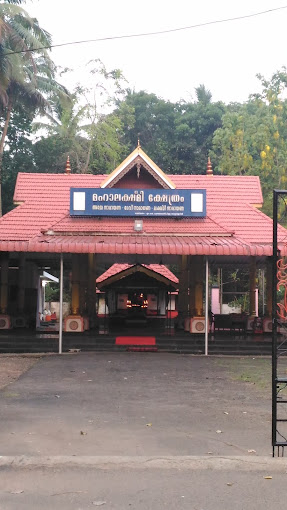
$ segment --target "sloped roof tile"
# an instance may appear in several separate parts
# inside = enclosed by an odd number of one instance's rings
[[[134,234],[134,218],[71,218],[69,214],[70,188],[75,187],[99,188],[106,175],[76,174],[19,173],[15,190],[14,199],[18,206],[0,219],[0,250],[7,250],[27,251],[68,252],[89,252],[98,251],[102,253],[146,253],[229,254],[272,254],[272,220],[253,206],[262,204],[262,195],[259,178],[255,176],[240,176],[170,175],[171,180],[178,189],[207,189],[207,218],[143,218],[143,232]],[[286,240],[286,230],[279,227],[279,241]]]

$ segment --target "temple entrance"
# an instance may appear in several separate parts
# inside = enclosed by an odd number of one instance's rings
[[[115,264],[97,279],[98,299],[98,316],[100,322],[104,320],[109,332],[117,333],[122,330],[126,335],[130,332],[133,334],[142,332],[146,333],[152,331],[160,334],[166,330],[170,309],[174,311],[174,317],[177,313],[178,278],[165,266],[159,264],[141,265]]]
[[[73,174],[68,161],[64,175],[19,173],[14,198],[17,207],[1,219],[0,328],[5,336],[11,328],[19,330],[32,328],[42,345],[29,342],[28,348],[49,350],[50,340],[58,341],[58,352],[72,348],[88,350],[118,345],[115,340],[120,332],[148,336],[150,332],[156,336],[157,348],[208,354],[218,337],[227,333],[234,341],[228,353],[243,347],[238,338],[249,334],[258,335],[271,334],[271,293],[272,275],[270,259],[272,251],[272,226],[270,219],[257,210],[263,205],[260,184],[258,177],[213,175],[210,160],[205,175],[195,175],[190,171],[183,175],[166,175],[148,156],[139,145],[113,172],[107,175]],[[37,306],[37,292],[39,277],[45,270],[60,280],[55,289],[53,281],[41,287]],[[286,240],[286,228],[278,229],[278,239]],[[55,329],[60,331],[50,331],[53,311]],[[222,339],[222,350],[226,351],[226,338]],[[260,337],[256,335],[256,347]]]

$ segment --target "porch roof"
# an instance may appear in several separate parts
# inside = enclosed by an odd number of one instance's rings
[[[96,234],[94,235],[41,235],[33,238],[28,241],[20,240],[9,240],[0,242],[1,251],[20,251],[46,253],[84,253],[117,254],[176,255],[209,255],[270,256],[272,255],[272,244],[255,244],[247,243],[235,237],[218,237],[214,236],[202,237],[198,236],[194,237],[179,235],[119,235],[115,234],[109,235]]]
[[[111,282],[120,280],[133,273],[138,272],[144,272],[148,275],[172,285],[176,287],[179,281],[177,277],[163,264],[133,264],[135,265],[127,264],[119,264],[117,263],[112,265],[109,269],[100,275],[97,279],[97,284],[100,289]]]

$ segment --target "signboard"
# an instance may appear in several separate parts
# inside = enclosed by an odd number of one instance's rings
[[[202,189],[190,190],[192,189],[176,189],[172,190],[158,189],[128,189],[112,188],[108,189],[96,188],[71,188],[70,193],[70,216],[121,216],[167,217],[206,217],[206,190]]]

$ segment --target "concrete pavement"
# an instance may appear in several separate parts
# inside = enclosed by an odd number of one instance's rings
[[[251,448],[258,455],[268,456],[271,452],[271,413],[270,394],[264,395],[257,392],[253,386],[233,380],[229,377],[220,359],[182,355],[142,353],[81,353],[75,355],[53,356],[45,357],[17,381],[0,392],[1,419],[0,424],[0,455],[97,455],[136,455],[140,456],[183,455],[207,455],[209,451],[214,455],[246,455]],[[254,360],[255,365],[261,360]]]
[[[37,510],[41,508],[48,510],[87,510],[99,506],[104,509],[125,510],[129,508],[139,510],[155,509],[188,510],[259,510],[285,510],[286,506],[285,488],[286,482],[286,461],[281,459],[248,458],[236,457],[232,459],[226,458],[148,458],[124,458],[112,458],[98,459],[87,457],[74,460],[64,458],[47,461],[38,458],[36,462],[26,461],[14,462],[11,467],[2,464],[0,468],[0,510]]]
[[[186,355],[139,353],[81,353],[76,355],[50,356],[42,359],[17,381],[0,392],[1,417],[0,422],[0,510],[36,510],[40,509],[83,510],[100,506],[105,509],[148,509],[229,510],[286,509],[286,502],[284,498],[287,468],[285,459],[271,458],[271,409],[269,391],[262,392],[243,382],[232,380],[224,367],[224,360]]]

